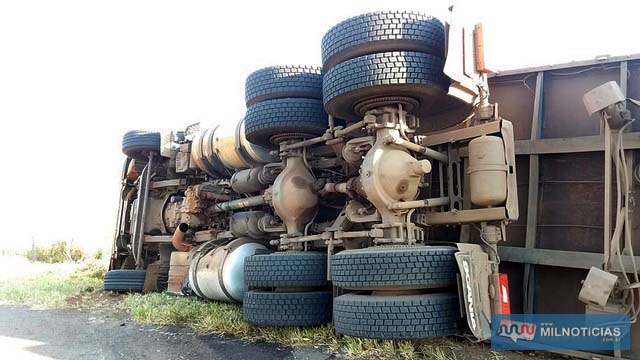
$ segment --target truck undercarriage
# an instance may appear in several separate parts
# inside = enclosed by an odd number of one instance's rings
[[[274,66],[256,71],[247,78],[245,92],[247,110],[244,119],[192,125],[182,130],[164,133],[132,131],[125,134],[122,149],[127,158],[123,167],[118,221],[111,264],[104,289],[119,291],[168,291],[212,300],[242,302],[245,321],[255,325],[288,326],[314,326],[332,323],[339,334],[378,339],[414,339],[470,332],[480,341],[491,338],[491,315],[510,313],[509,281],[498,265],[506,260],[509,276],[518,278],[516,295],[530,308],[532,261],[526,261],[523,270],[512,270],[519,253],[511,244],[519,238],[517,225],[526,222],[525,249],[533,248],[537,216],[539,152],[529,151],[528,167],[522,165],[521,117],[513,105],[500,108],[488,91],[498,86],[498,97],[510,98],[501,92],[499,77],[488,78],[482,52],[482,27],[469,28],[444,23],[430,16],[406,12],[377,12],[348,19],[330,29],[322,40],[322,67],[298,66]],[[542,76],[537,77],[530,142],[540,139]],[[630,129],[631,114],[611,127],[612,107],[594,109],[593,113],[604,117],[604,129],[621,134]],[[528,205],[528,209],[518,202],[519,185],[515,171],[529,173]],[[505,84],[528,84],[516,74],[506,75]],[[615,163],[633,176],[635,161],[631,154],[630,164]],[[605,257],[611,252],[610,237],[605,231]],[[619,205],[631,198],[630,191],[617,200]],[[613,149],[629,157],[621,144]],[[500,115],[516,116],[514,124]],[[625,187],[638,187],[632,178]],[[626,96],[607,106],[625,102]],[[592,306],[589,296],[580,299]]]

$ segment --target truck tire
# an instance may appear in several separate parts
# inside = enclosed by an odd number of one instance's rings
[[[160,153],[161,141],[161,136],[159,132],[154,132],[138,130],[133,130],[125,133],[122,142],[122,152],[129,157],[146,163],[150,152]]]
[[[330,291],[322,292],[269,292],[249,291],[245,293],[243,304],[243,310],[244,320],[250,324],[261,326],[292,326],[301,327],[325,325],[331,321],[331,316],[332,294]]]
[[[336,117],[352,121],[358,121],[363,114],[357,111],[357,104],[364,100],[375,98],[387,98],[402,97],[414,99],[415,103],[412,108],[406,108],[411,113],[418,116],[429,115],[434,111],[441,111],[449,106],[450,99],[446,94],[451,80],[443,74],[444,61],[439,57],[424,53],[404,51],[369,54],[350,59],[336,65],[325,74],[323,81],[323,95],[325,110]]]
[[[314,99],[298,98],[287,98],[262,101],[248,107],[245,118],[245,132],[248,141],[257,145],[274,148],[278,141],[287,137],[304,137],[315,136],[323,134],[328,126],[327,115],[322,106],[322,101]]]
[[[336,297],[334,301],[333,321],[337,333],[358,337],[376,339],[417,339],[458,334],[459,308],[457,295],[452,293],[394,296],[379,296],[348,294]]]
[[[445,28],[443,23],[436,18],[423,14],[404,11],[384,11],[370,13],[350,18],[336,25],[325,34],[322,40],[322,53],[323,69],[327,71],[338,63],[357,57],[368,54],[393,51],[412,51],[428,53],[441,58],[445,58]]]
[[[112,270],[107,272],[106,273],[104,279],[104,291],[127,292],[141,292],[144,286],[146,275],[146,270]]]
[[[245,263],[245,284],[250,287],[313,287],[328,286],[327,273],[327,254],[318,252],[281,252],[261,255],[254,255],[246,258]]]
[[[384,289],[389,287],[410,289],[429,288],[441,288],[456,284],[457,264],[454,256],[456,249],[452,247],[430,246],[387,246],[343,251],[332,256],[331,267],[333,285],[347,289],[360,290]]]
[[[246,105],[250,106],[256,103],[267,100],[285,98],[308,98],[322,100],[322,76],[320,67],[304,66],[273,66],[255,71],[247,77],[245,85],[245,93]]]

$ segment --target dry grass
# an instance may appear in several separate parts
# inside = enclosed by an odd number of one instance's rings
[[[141,295],[128,295],[120,306],[131,314],[138,321],[160,325],[182,325],[191,327],[200,334],[232,335],[249,342],[262,341],[272,342],[290,346],[320,346],[332,353],[339,353],[349,359],[402,359],[406,360],[421,359],[456,359],[454,349],[461,348],[449,339],[439,339],[421,342],[403,341],[382,341],[356,338],[347,336],[339,338],[334,332],[332,327],[320,327],[302,328],[260,327],[252,326],[243,321],[241,305],[217,302],[207,302],[194,299],[161,294],[153,294]]]
[[[45,272],[29,277],[10,280],[8,279],[0,281],[0,303],[19,305],[27,305],[36,308],[58,308],[78,305],[79,300],[84,296],[97,291],[102,288],[102,279],[94,276],[96,274],[75,274],[69,275],[52,272]]]

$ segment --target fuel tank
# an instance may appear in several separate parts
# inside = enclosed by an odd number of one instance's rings
[[[206,299],[230,302],[241,302],[246,288],[244,280],[244,266],[245,258],[255,254],[256,250],[266,250],[267,248],[262,242],[246,238],[238,238],[225,245],[216,245],[210,241],[193,250],[189,256],[189,268],[188,275],[189,285],[196,295]]]

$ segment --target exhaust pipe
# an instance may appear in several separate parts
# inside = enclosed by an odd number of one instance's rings
[[[171,241],[174,248],[179,251],[185,252],[190,250],[192,246],[191,244],[188,244],[184,242],[186,231],[187,233],[189,226],[185,223],[181,223],[175,231],[172,237]]]

